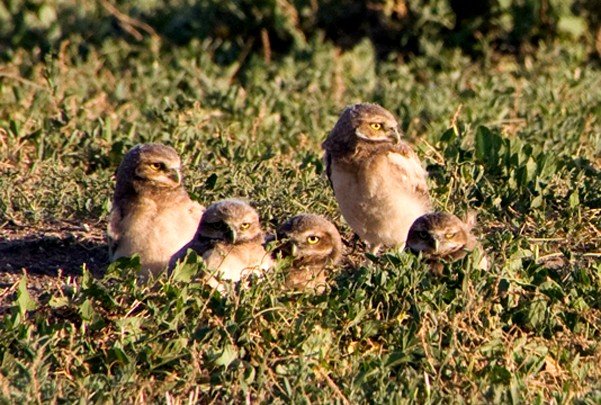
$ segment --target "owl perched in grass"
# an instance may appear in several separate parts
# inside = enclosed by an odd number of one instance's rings
[[[282,246],[275,251],[281,253],[282,257],[288,257],[292,259],[292,264],[286,276],[286,284],[288,288],[300,290],[305,289],[311,289],[321,293],[326,285],[328,273],[339,263],[342,256],[342,242],[338,231],[332,223],[321,216],[310,214],[301,214],[292,218],[280,226],[277,232],[278,240],[283,242]]]
[[[218,273],[222,279],[236,282],[252,273],[259,275],[271,268],[272,260],[263,247],[264,235],[259,220],[259,216],[255,209],[245,202],[237,199],[228,199],[211,204],[203,214],[196,238],[191,247],[202,256],[209,271]],[[220,284],[212,277],[208,283],[214,287]]]
[[[446,212],[432,212],[424,215],[417,219],[410,229],[407,241],[407,248],[414,253],[421,253],[431,265],[434,270],[439,273],[442,271],[442,261],[451,262],[464,258],[468,252],[475,250],[480,250],[480,261],[476,264],[477,268],[488,269],[488,261],[480,244],[471,231],[475,223],[475,214],[469,213],[465,223],[454,215]]]
[[[194,238],[203,210],[201,205],[190,199],[182,183],[181,162],[177,153],[173,148],[160,144],[142,144],[134,147],[126,154],[117,171],[115,192],[107,230],[109,249],[109,259],[113,261],[121,257],[139,254],[141,261],[141,269],[140,279],[145,281],[150,275],[156,276],[169,265],[178,251]]]
[[[411,147],[401,140],[397,121],[391,113],[377,104],[362,103],[349,106],[343,112],[322,146],[325,152],[326,171],[344,219],[361,239],[367,243],[372,253],[376,253],[381,246],[403,248],[410,227],[417,218],[432,210],[426,180],[427,174]]]

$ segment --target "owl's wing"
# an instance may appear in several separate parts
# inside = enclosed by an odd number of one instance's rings
[[[213,249],[218,242],[218,240],[204,237],[197,235],[194,239],[189,245],[188,247],[192,249],[197,252],[201,256],[208,251]]]
[[[326,170],[326,174],[331,187],[333,188],[331,177],[332,167],[331,169],[332,161],[332,155],[328,152],[326,151],[324,155],[324,161]]]
[[[117,250],[119,245],[119,241],[121,236],[120,227],[120,223],[122,219],[122,214],[120,208],[116,206],[114,206],[110,213],[109,220],[107,227],[107,234],[109,253],[109,259],[113,261],[113,257]]]
[[[196,229],[196,235],[198,235],[198,229],[202,215],[205,210],[205,208],[197,202],[186,197],[187,201],[187,205],[183,211],[185,215],[180,216],[182,229],[188,229],[192,227]],[[192,240],[186,240],[185,245],[180,248],[176,253],[171,256],[169,268],[172,269],[175,265],[177,260],[184,258],[189,248],[192,249],[201,254],[203,253],[198,251],[195,247],[197,243],[196,238],[199,236],[195,236]]]
[[[427,181],[427,171],[423,168],[419,159],[408,144],[400,143],[388,152],[387,156],[391,166],[392,175],[399,178],[401,183],[416,191],[416,192],[429,200]]]

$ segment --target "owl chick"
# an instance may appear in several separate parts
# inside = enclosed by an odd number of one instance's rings
[[[363,241],[367,243],[371,252],[376,254],[381,246],[402,247],[405,243],[409,229],[415,219],[432,210],[426,182],[427,173],[422,167],[419,159],[409,145],[401,141],[397,121],[391,113],[377,104],[362,103],[347,107],[342,113],[338,121],[322,145],[325,152],[326,171],[344,219]]]
[[[202,255],[208,270],[220,273],[222,279],[237,282],[246,275],[253,273],[260,275],[271,267],[272,260],[263,247],[264,235],[260,225],[258,213],[250,205],[243,201],[234,199],[228,199],[211,204],[202,216],[197,235],[192,248]],[[214,287],[220,286],[212,277],[208,283]]]
[[[454,215],[446,212],[434,212],[423,215],[414,222],[408,234],[407,248],[415,253],[421,253],[428,261],[433,269],[439,274],[442,270],[442,261],[452,262],[461,259],[469,252],[473,250],[480,250],[481,254],[480,262],[475,267],[483,269],[488,268],[488,262],[481,245],[471,231],[476,222],[474,213],[469,213],[465,223]]]
[[[283,240],[284,244],[275,251],[281,253],[283,257],[292,257],[292,264],[286,277],[286,287],[293,289],[312,289],[318,292],[322,292],[326,284],[326,277],[329,269],[338,264],[342,255],[342,242],[339,233],[333,224],[321,216],[309,214],[301,214],[292,218],[278,228],[278,240]]]
[[[181,164],[179,156],[173,148],[160,144],[142,144],[134,147],[126,154],[117,171],[116,186],[107,231],[109,246],[109,260],[113,261],[121,257],[139,254],[142,268],[140,279],[145,281],[150,275],[156,276],[168,266],[178,251],[194,238],[204,207],[190,199],[182,183]]]

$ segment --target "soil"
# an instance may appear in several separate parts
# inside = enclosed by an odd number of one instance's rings
[[[16,225],[12,223],[0,224],[0,314],[6,313],[15,298],[15,292],[19,282],[25,273],[28,279],[28,289],[33,298],[37,299],[42,292],[60,288],[67,278],[81,276],[83,264],[97,277],[102,274],[108,263],[107,247],[104,235],[105,225],[101,223],[87,223],[62,222],[44,224],[33,227]]]

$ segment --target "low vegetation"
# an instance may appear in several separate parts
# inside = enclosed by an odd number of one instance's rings
[[[0,67],[0,234],[20,228],[22,236],[2,242],[6,246],[24,239],[28,231],[79,222],[98,233],[105,228],[116,168],[126,150],[140,142],[162,142],[176,147],[186,165],[185,182],[193,198],[206,205],[221,198],[241,197],[253,202],[267,229],[300,212],[316,212],[334,220],[346,240],[348,257],[331,281],[331,288],[321,296],[284,292],[281,267],[243,291],[234,287],[222,295],[197,281],[204,265],[194,254],[153,286],[136,286],[136,257],[112,264],[97,278],[78,253],[69,264],[78,270],[61,275],[61,284],[35,296],[27,289],[37,274],[30,271],[0,293],[5,309],[0,330],[0,397],[3,403],[38,402],[342,402],[567,402],[598,403],[601,399],[601,120],[601,76],[590,42],[541,42],[528,53],[508,54],[484,49],[476,60],[449,46],[403,59],[383,58],[371,41],[362,38],[345,51],[318,35],[305,37],[306,44],[268,58],[265,52],[238,53],[236,58],[221,59],[224,43],[214,38],[193,38],[177,47],[158,35],[145,35],[138,41],[112,35],[88,47],[82,37],[63,38],[49,51],[32,52],[16,45],[2,55],[9,61]],[[442,276],[433,275],[418,258],[393,250],[379,257],[365,256],[342,219],[325,176],[320,145],[344,105],[360,101],[378,102],[395,113],[405,134],[428,169],[431,192],[437,207],[463,215],[468,208],[478,211],[478,234],[493,264],[488,272],[474,268],[473,257],[449,265]]]

